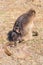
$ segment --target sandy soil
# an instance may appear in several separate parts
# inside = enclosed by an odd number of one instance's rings
[[[43,0],[0,0],[0,65],[43,65]],[[38,36],[36,37],[34,37],[34,39],[30,41],[25,41],[19,44],[18,43],[16,47],[8,47],[10,46],[7,47],[10,51],[12,54],[13,55],[9,56],[4,52],[4,47],[3,49],[4,44],[9,43],[7,39],[7,33],[11,30],[12,30],[14,24],[16,19],[22,14],[30,9],[31,8],[32,8],[36,10],[36,19],[34,23],[35,25],[35,29],[33,29],[38,31]]]

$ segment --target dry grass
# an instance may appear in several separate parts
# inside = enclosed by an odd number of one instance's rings
[[[0,0],[0,65],[43,65],[43,0]],[[34,23],[35,25],[35,29],[33,30],[37,30],[39,34],[38,35],[37,37],[34,37],[34,39],[30,41],[29,40],[21,43],[19,45],[18,43],[16,47],[7,47],[11,50],[12,54],[11,56],[7,56],[4,52],[4,49],[2,47],[4,46],[2,45],[8,42],[7,38],[7,34],[9,31],[10,30],[13,28],[14,23],[18,16],[19,16],[23,13],[29,10],[31,8],[32,8],[36,10],[36,19]]]

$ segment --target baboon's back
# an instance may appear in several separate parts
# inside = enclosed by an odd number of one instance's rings
[[[18,27],[21,29],[21,27],[22,27],[27,24],[28,24],[29,20],[28,22],[28,18],[29,18],[27,14],[24,14],[20,16],[16,21],[14,25],[15,28]]]

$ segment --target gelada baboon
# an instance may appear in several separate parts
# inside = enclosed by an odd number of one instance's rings
[[[23,39],[26,40],[27,40],[27,38],[31,39],[32,37],[32,30],[33,26],[34,22],[33,24],[34,21],[33,21],[35,17],[36,13],[35,10],[31,9],[29,11],[23,14],[19,17],[17,19],[15,22],[14,27],[13,25],[13,30],[8,33],[8,37],[9,41],[15,41],[13,42],[18,41],[19,41],[19,42],[23,40]]]

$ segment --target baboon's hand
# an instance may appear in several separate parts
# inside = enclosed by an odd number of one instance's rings
[[[38,36],[38,32],[36,31],[31,32],[34,34],[31,36]]]

